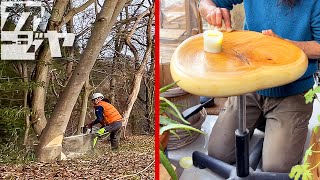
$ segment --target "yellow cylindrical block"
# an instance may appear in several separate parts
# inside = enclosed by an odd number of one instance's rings
[[[223,33],[217,30],[208,30],[203,33],[204,42],[204,49],[206,52],[213,53],[217,53],[221,52],[222,47]]]

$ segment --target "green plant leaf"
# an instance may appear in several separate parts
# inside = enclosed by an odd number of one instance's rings
[[[160,124],[162,125],[177,124],[178,124],[178,122],[169,118],[165,116],[160,115]]]
[[[184,119],[182,120],[179,115],[181,113],[177,114],[178,113],[170,108],[169,108],[165,111],[169,114],[171,114],[175,117],[181,120],[185,123],[186,122],[188,122],[188,123],[185,124],[191,124],[189,122],[187,121],[182,117]]]
[[[165,108],[170,106],[165,102],[161,102],[160,104],[160,108]],[[177,108],[182,107],[188,107],[186,105],[178,104],[174,104]]]
[[[291,179],[294,178],[294,180],[299,180],[299,179],[301,176],[305,178],[309,178],[311,175],[311,180],[312,178],[312,174],[310,170],[309,169],[310,164],[309,163],[305,163],[301,165],[297,165],[293,167],[292,168],[289,174],[289,176]],[[302,179],[304,180],[308,180],[310,179]]]
[[[306,100],[306,102],[305,100],[306,104],[309,103],[311,103],[313,100],[315,96],[315,93],[311,88],[304,96]]]
[[[313,151],[312,152],[312,147],[315,145],[313,144],[306,150],[303,160],[304,163],[308,161],[307,160],[308,156],[311,156]]]
[[[168,90],[173,87],[173,86],[177,84],[177,82],[173,82],[175,83],[172,83],[161,88],[160,89],[160,93],[166,92]]]
[[[159,144],[160,150],[163,151],[164,151],[164,149],[162,145],[161,144],[160,142]]]
[[[169,160],[166,156],[163,151],[160,150],[160,161],[167,171],[173,180],[177,180],[177,176]]]
[[[164,114],[165,112],[168,108],[169,107],[160,107],[160,114]]]
[[[160,98],[161,101],[165,101],[172,109],[173,107],[173,109],[177,114],[180,120],[181,120],[186,124],[191,124],[189,122],[184,119],[179,111],[175,105],[171,102],[165,98],[161,97]]]
[[[174,105],[178,108],[183,107],[188,107],[186,105],[180,104],[176,104]]]
[[[320,86],[318,86],[314,88],[313,91],[315,93],[320,93]]]
[[[299,177],[301,176],[302,172],[301,173],[302,170],[301,165],[297,165],[293,167],[292,166],[290,173],[289,172],[289,176],[291,179],[294,178],[296,180],[296,177],[300,178]]]
[[[169,108],[167,107],[171,107],[165,102],[160,102],[160,114],[162,114]]]
[[[313,180],[313,175],[310,170],[308,170],[304,172],[302,176],[302,180]]]
[[[186,129],[185,131],[190,135],[188,136],[192,136],[192,132],[190,130]]]
[[[174,135],[179,139],[180,139],[179,135],[173,130],[170,130],[170,133]]]
[[[315,126],[313,129],[314,134],[315,133],[318,133],[319,126]]]
[[[160,105],[161,108],[164,108],[170,106],[165,102],[161,102]]]
[[[171,124],[160,128],[160,133],[161,135],[164,131],[168,130],[177,129],[182,129],[195,131],[199,133],[204,134],[202,131],[190,126],[182,124]]]

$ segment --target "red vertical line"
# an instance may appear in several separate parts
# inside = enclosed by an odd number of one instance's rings
[[[160,128],[159,123],[160,125],[159,118],[159,101],[160,93],[159,95],[160,83],[160,73],[159,69],[160,61],[160,43],[159,45],[160,38],[159,34],[160,28],[160,0],[155,0],[155,82],[155,94],[154,92],[155,98],[155,134],[155,162],[155,176],[154,176],[156,180],[160,179],[160,173],[159,166],[160,162],[159,153],[159,145],[160,141],[159,128]]]

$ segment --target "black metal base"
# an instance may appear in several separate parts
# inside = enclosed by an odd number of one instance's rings
[[[249,132],[247,129],[245,132],[241,132],[238,130],[237,129],[235,133],[236,135],[236,162],[237,176],[241,177],[245,177],[249,175],[249,140],[250,140],[249,136]]]
[[[242,155],[240,157],[237,152],[237,157],[238,168],[224,162],[211,157],[203,153],[197,151],[193,152],[192,157],[194,166],[202,169],[207,168],[226,179],[233,180],[239,179],[244,180],[242,179],[255,180],[290,180],[288,173],[279,173],[267,172],[255,171],[258,165],[261,158],[262,153],[263,139],[261,139],[256,146],[252,152],[249,157],[249,153],[238,153]],[[240,137],[239,143],[241,142],[240,146],[244,151],[248,151],[247,147],[243,147],[249,142],[245,134],[244,136],[237,136]],[[243,162],[238,162],[239,160]],[[240,152],[240,149],[237,150]]]

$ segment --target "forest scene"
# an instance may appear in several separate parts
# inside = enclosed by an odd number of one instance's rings
[[[117,0],[113,1],[93,0],[71,0],[29,1],[1,1],[1,45],[0,80],[0,179],[42,179],[154,179],[154,68],[155,64],[154,43],[155,26],[154,17],[154,2],[150,0]],[[94,99],[105,98],[117,110],[121,117],[121,127],[115,136],[119,137],[117,149],[112,148],[112,133],[106,132],[99,134],[101,125],[92,123],[97,119],[95,110]],[[101,93],[103,97],[93,98],[96,93]],[[18,48],[23,46],[26,50],[20,53]],[[34,59],[27,58],[34,55]]]

